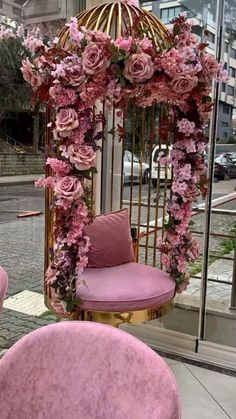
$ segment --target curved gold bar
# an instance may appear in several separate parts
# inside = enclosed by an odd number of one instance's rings
[[[97,30],[101,27],[100,23],[101,21],[105,16],[105,12],[108,7],[108,4],[105,4],[105,5],[100,12],[98,18],[96,20],[95,30]],[[89,21],[88,20],[87,25],[89,25]]]

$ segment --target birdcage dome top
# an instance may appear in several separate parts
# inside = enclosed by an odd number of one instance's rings
[[[167,32],[167,29],[156,15],[144,9],[118,1],[113,2],[105,3],[93,7],[88,10],[86,10],[77,15],[78,28],[84,27],[88,30],[99,30],[109,35],[114,39],[116,39],[125,34],[135,25],[138,25],[148,37],[153,39],[156,45],[161,49],[164,45]],[[66,25],[61,32],[59,37],[61,46],[66,47],[69,41],[69,29]]]

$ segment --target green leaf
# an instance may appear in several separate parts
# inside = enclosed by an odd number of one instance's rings
[[[118,52],[118,50],[119,50],[117,46],[112,43],[112,44],[109,45],[109,50],[112,52],[110,53],[114,53],[113,54]]]
[[[91,167],[90,169],[90,173],[94,174],[98,173],[98,171],[96,167]]]
[[[68,312],[72,312],[74,309],[75,305],[75,301],[74,300],[69,302],[68,301],[66,308]]]
[[[77,305],[81,305],[82,304],[82,300],[79,298],[77,298],[74,300],[76,306]]]
[[[209,96],[203,96],[202,99],[202,103],[207,103],[212,101],[212,98]]]
[[[114,126],[112,129],[107,132],[107,134],[110,134],[114,136],[116,131]]]

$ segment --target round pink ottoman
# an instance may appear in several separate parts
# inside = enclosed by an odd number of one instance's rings
[[[89,322],[71,322],[67,321],[41,328],[29,334],[16,343],[3,357],[0,361],[0,395],[1,419],[135,419],[180,419],[180,407],[178,391],[174,376],[162,358],[143,343],[127,333],[115,328],[101,324]]]
[[[4,269],[0,266],[0,312],[1,314],[4,299],[7,291],[8,285],[8,277]]]

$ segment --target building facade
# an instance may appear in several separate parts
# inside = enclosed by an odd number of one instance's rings
[[[218,120],[218,129],[217,136],[219,140],[226,140],[231,138],[234,133],[234,110],[236,106],[236,43],[231,41],[229,36],[226,31],[225,35],[224,46],[224,50],[222,54],[222,58],[225,64],[225,69],[227,69],[230,77],[230,80],[226,83],[222,83],[221,87]],[[185,5],[192,2],[164,0],[157,1],[141,1],[142,7],[146,8],[159,16],[163,23],[167,25],[182,12],[186,12],[190,18],[194,17],[198,21],[198,25],[194,29],[200,41],[204,39],[204,31],[208,31],[208,36],[204,40],[209,44],[208,48],[208,52],[215,53],[215,45],[216,27],[215,18],[209,9],[205,7],[202,13],[193,12]]]

